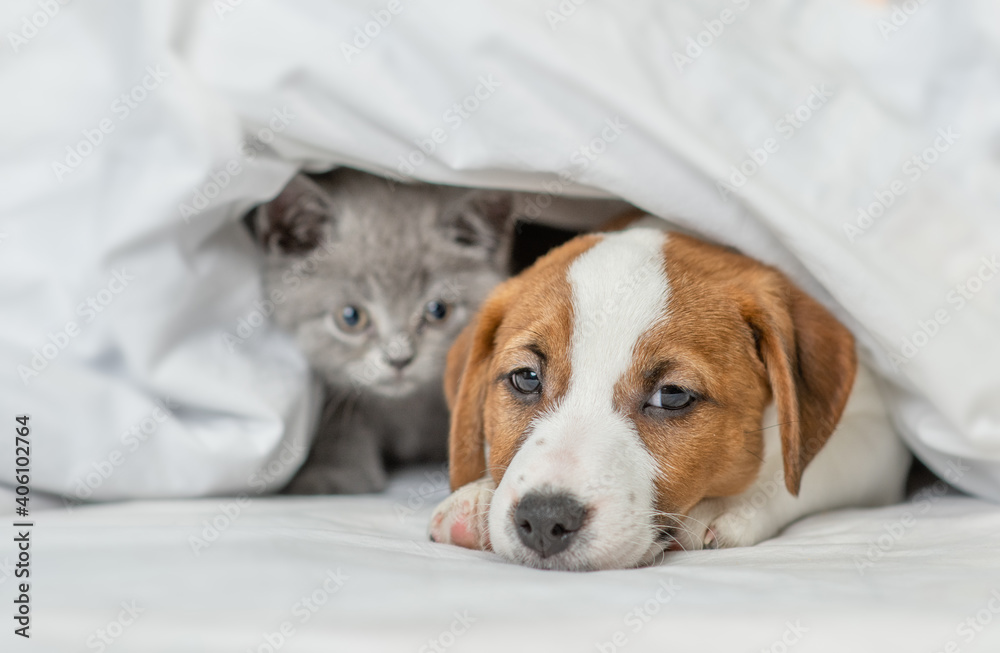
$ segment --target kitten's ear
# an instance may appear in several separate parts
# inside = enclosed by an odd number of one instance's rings
[[[461,246],[482,248],[492,254],[502,251],[510,240],[514,202],[513,194],[507,191],[491,190],[476,190],[468,193],[446,210],[442,217],[442,225],[448,238]]]
[[[259,243],[266,251],[287,254],[305,254],[318,246],[324,237],[325,226],[332,216],[329,197],[320,186],[306,175],[300,173],[295,176],[274,200],[259,207],[252,216],[251,227]]]

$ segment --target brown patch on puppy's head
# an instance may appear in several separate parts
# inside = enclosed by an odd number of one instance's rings
[[[779,428],[786,488],[797,495],[803,470],[834,431],[854,383],[856,360],[853,337],[833,315],[790,282],[781,272],[731,250],[673,233],[665,245],[665,267],[671,290],[667,319],[637,347],[635,366],[617,387],[617,404],[630,411],[648,447],[668,472],[658,478],[659,510],[684,513],[705,497],[735,495],[746,489],[756,478],[764,453],[764,428]],[[667,415],[643,408],[645,397],[664,386],[676,386],[693,392],[697,399],[689,412]],[[772,398],[777,406],[778,424],[760,424],[764,410]]]
[[[598,241],[596,236],[583,236],[573,240],[543,257],[522,273],[497,287],[483,305],[476,318],[463,331],[449,352],[445,377],[445,392],[452,414],[449,440],[451,485],[453,490],[482,477],[486,473],[485,444],[490,446],[490,471],[498,481],[514,455],[535,408],[517,402],[503,387],[505,381],[497,376],[516,367],[518,360],[535,358],[523,362],[555,367],[554,378],[568,379],[568,359],[554,349],[564,347],[571,337],[572,323],[571,293],[565,271],[576,257]],[[545,403],[557,401],[564,388],[557,382],[544,397]]]

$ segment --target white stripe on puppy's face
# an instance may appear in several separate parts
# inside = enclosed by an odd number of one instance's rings
[[[640,564],[654,547],[656,535],[651,514],[654,505],[657,464],[643,443],[633,421],[615,409],[613,402],[615,386],[634,362],[634,349],[642,336],[665,319],[669,289],[664,268],[663,251],[666,235],[658,230],[638,229],[606,236],[572,263],[567,274],[572,289],[573,329],[567,352],[553,351],[552,355],[569,355],[572,373],[566,393],[556,406],[537,418],[505,473],[491,504],[489,524],[493,548],[506,557],[537,567],[568,569],[620,568]],[[512,515],[517,504],[527,493],[566,493],[586,508],[584,523],[566,551],[544,558],[521,543]]]

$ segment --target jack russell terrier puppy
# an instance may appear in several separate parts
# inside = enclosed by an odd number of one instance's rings
[[[824,510],[899,502],[911,458],[892,428],[870,373],[858,364],[853,336],[834,316],[775,269],[728,249],[675,233],[639,227],[615,233],[583,235],[554,250],[522,274],[498,286],[449,352],[445,383],[452,418],[450,430],[450,481],[453,492],[435,511],[429,532],[434,541],[493,551],[513,562],[545,569],[586,570],[625,568],[655,563],[667,550],[746,546],[768,539],[799,518]]]

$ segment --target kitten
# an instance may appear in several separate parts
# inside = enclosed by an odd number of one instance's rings
[[[398,184],[359,171],[343,169],[321,176],[296,175],[277,198],[256,210],[249,220],[265,253],[264,294],[279,290],[287,297],[275,310],[276,322],[293,334],[314,370],[325,380],[327,399],[309,457],[285,491],[304,494],[374,492],[386,484],[386,466],[423,461],[445,461],[447,456],[448,413],[443,396],[443,371],[448,348],[490,290],[505,277],[511,239],[513,199],[511,193],[422,184]]]

